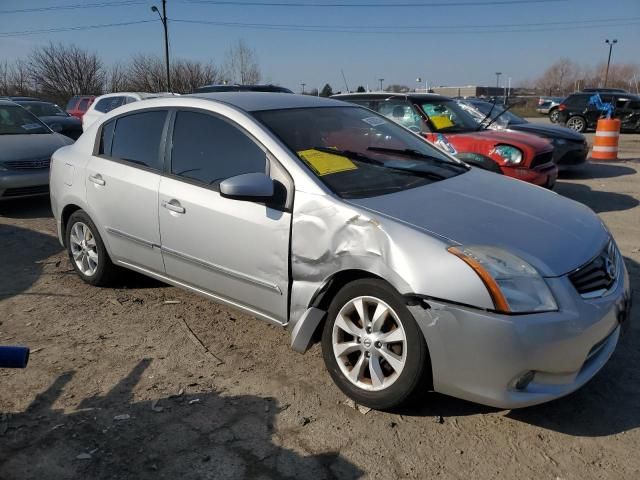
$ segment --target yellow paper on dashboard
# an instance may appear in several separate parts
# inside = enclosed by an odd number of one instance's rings
[[[357,166],[348,158],[338,154],[334,154],[314,149],[307,149],[309,150],[297,151],[298,155],[307,163],[318,176],[322,176],[357,169]]]
[[[436,115],[438,116],[430,116],[429,119],[433,124],[436,129],[439,130],[445,128],[450,127],[454,125],[450,118],[446,116],[440,115]]]

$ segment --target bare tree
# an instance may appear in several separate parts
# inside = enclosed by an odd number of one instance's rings
[[[69,97],[78,94],[101,94],[105,76],[105,72],[102,62],[95,53],[91,53],[76,46],[51,43],[47,46],[36,48],[29,56],[28,73],[32,80],[45,97],[60,103],[66,103]]]
[[[173,91],[177,93],[192,93],[195,89],[204,85],[222,83],[225,79],[221,71],[211,62],[207,63],[185,60],[178,60],[173,62],[171,70],[172,86]]]
[[[549,95],[565,95],[574,89],[577,80],[579,76],[580,67],[574,62],[567,58],[561,58],[549,67],[535,82],[537,88]]]
[[[120,63],[114,63],[109,69],[106,75],[104,90],[106,92],[116,92],[130,90],[127,67]]]
[[[260,82],[262,76],[255,50],[249,47],[244,40],[240,40],[227,51],[225,65],[226,74],[231,82],[242,84],[254,84]]]
[[[155,92],[166,91],[166,83],[164,62],[160,57],[151,55],[139,54],[132,59],[127,68],[127,75],[129,88],[134,91],[151,92]]]

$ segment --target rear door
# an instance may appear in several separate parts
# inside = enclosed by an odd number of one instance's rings
[[[260,144],[243,129],[225,118],[204,111],[182,110],[176,113],[173,133],[168,138],[170,157],[169,173],[160,182],[159,213],[163,256],[168,276],[217,296],[221,300],[248,307],[261,317],[278,322],[286,321],[288,308],[290,211],[286,204],[292,200],[293,184],[288,175]],[[278,180],[278,200],[271,204],[225,198],[219,194],[219,183],[229,177],[252,172],[263,172]]]
[[[91,216],[110,248],[113,259],[160,273],[165,273],[160,248],[160,238],[158,220],[158,192],[164,157],[163,139],[166,135],[168,111],[161,109],[144,111],[125,115],[109,121],[102,126],[99,134],[100,140],[96,153],[88,163],[86,181],[87,197]]]

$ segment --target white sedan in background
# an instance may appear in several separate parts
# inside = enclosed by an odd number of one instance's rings
[[[176,94],[164,92],[160,93],[132,92],[116,92],[98,96],[90,106],[82,118],[82,127],[84,131],[99,118],[116,108],[120,106],[146,99],[165,96],[171,96]]]

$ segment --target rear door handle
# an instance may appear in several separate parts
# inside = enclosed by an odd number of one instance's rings
[[[185,208],[180,205],[179,201],[173,199],[169,201],[170,202],[164,201],[162,202],[162,206],[167,209],[171,211],[176,213],[183,214],[186,212]]]
[[[95,174],[97,175],[91,175],[88,177],[90,181],[97,185],[102,186],[103,186],[107,183],[105,181],[100,174]]]

